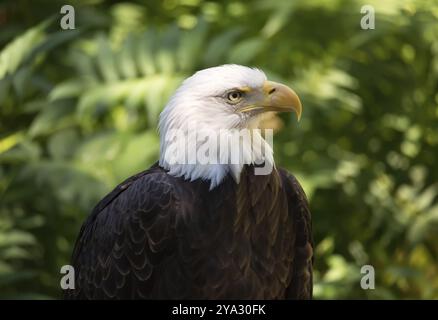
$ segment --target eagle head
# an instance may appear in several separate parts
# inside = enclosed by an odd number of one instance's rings
[[[238,65],[224,65],[201,70],[185,80],[172,96],[160,115],[159,125],[160,139],[160,165],[168,170],[169,174],[191,180],[199,179],[210,180],[210,190],[217,186],[229,172],[235,181],[239,182],[240,172],[245,164],[258,164],[263,163],[274,166],[272,147],[265,139],[258,128],[262,114],[266,112],[295,112],[299,121],[301,116],[302,106],[299,98],[295,92],[286,85],[267,80],[265,73],[259,69]],[[233,161],[232,149],[233,144],[232,139],[237,131],[245,131],[250,132],[250,140],[240,138],[240,153],[237,161]],[[216,161],[199,161],[199,151],[211,156],[214,152]]]

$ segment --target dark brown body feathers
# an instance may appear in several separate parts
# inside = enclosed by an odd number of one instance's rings
[[[217,187],[209,192],[209,182],[198,180],[191,182],[168,175],[164,169],[156,165],[130,178],[118,186],[97,205],[82,227],[73,253],[72,262],[75,269],[75,290],[65,290],[65,297],[71,299],[289,299],[309,299],[312,295],[312,246],[310,213],[305,195],[296,179],[284,170],[274,170],[269,176],[254,175],[252,166],[244,167],[239,185],[229,176]]]

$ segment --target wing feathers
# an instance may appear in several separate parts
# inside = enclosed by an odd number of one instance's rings
[[[165,249],[175,241],[174,229],[175,225],[175,210],[177,201],[170,181],[171,177],[154,168],[139,174],[127,180],[117,187],[97,205],[81,230],[80,235],[76,244],[72,260],[76,271],[76,279],[78,290],[69,290],[65,293],[67,298],[94,298],[98,297],[111,299],[119,297],[132,298],[148,297],[153,286],[154,271],[159,263],[169,256]],[[136,287],[131,288],[134,282]]]
[[[285,297],[296,299],[308,299],[312,298],[313,284],[312,276],[313,268],[313,240],[311,232],[311,217],[306,196],[302,188],[296,178],[284,170],[280,169],[280,174],[289,199],[288,203],[289,211],[293,217],[295,222],[295,254],[291,281]]]

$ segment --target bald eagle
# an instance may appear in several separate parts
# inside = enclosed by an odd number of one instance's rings
[[[179,129],[177,137],[187,137],[186,142],[192,141],[190,123],[196,123],[196,130],[214,134],[224,129],[257,129],[262,115],[266,112],[296,112],[299,119],[301,112],[301,103],[296,93],[285,85],[267,80],[262,70],[236,65],[223,65],[199,71],[184,81],[171,98],[161,114],[159,123],[160,141],[160,160],[150,168],[124,181],[98,203],[80,230],[72,256],[72,262],[75,272],[75,289],[66,290],[65,297],[69,299],[308,299],[312,297],[312,275],[313,249],[310,214],[305,194],[294,176],[274,165],[272,148],[258,130],[252,130],[250,142],[244,140],[244,150],[235,162],[230,161],[232,148],[218,148],[217,153],[221,161],[214,163],[185,162],[167,156],[170,149],[186,148],[168,137],[170,131]],[[267,173],[257,174],[257,169],[269,163],[273,169]],[[253,148],[250,144],[256,141],[262,142],[261,147]],[[194,143],[194,153],[201,145]]]

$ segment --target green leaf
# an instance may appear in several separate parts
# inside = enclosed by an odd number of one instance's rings
[[[84,83],[80,81],[76,80],[67,80],[69,81],[62,82],[54,87],[51,91],[49,95],[49,101],[53,101],[61,99],[76,97],[80,95],[83,92],[84,88]]]
[[[119,79],[119,75],[117,70],[115,57],[113,52],[107,39],[105,36],[102,35],[97,38],[98,47],[98,51],[97,64],[99,68],[101,74],[106,82],[114,82]]]
[[[2,79],[8,74],[10,74],[16,71],[22,63],[32,52],[39,44],[43,43],[45,36],[44,28],[41,25],[30,29],[6,46],[0,53],[0,79]]]
[[[217,36],[211,41],[209,43],[205,54],[204,55],[204,61],[207,66],[214,66],[223,63],[226,56],[230,48],[233,47],[233,44],[242,33],[244,28],[238,27],[229,30]]]
[[[15,230],[8,232],[4,233],[0,233],[0,247],[3,247],[15,245],[31,245],[35,244],[36,240],[35,238],[32,234],[25,232],[17,230]]]
[[[243,64],[249,64],[257,55],[261,51],[265,45],[265,41],[257,37],[253,37],[255,38],[250,38],[242,41],[231,50],[228,57],[229,61],[233,61],[234,63]]]

